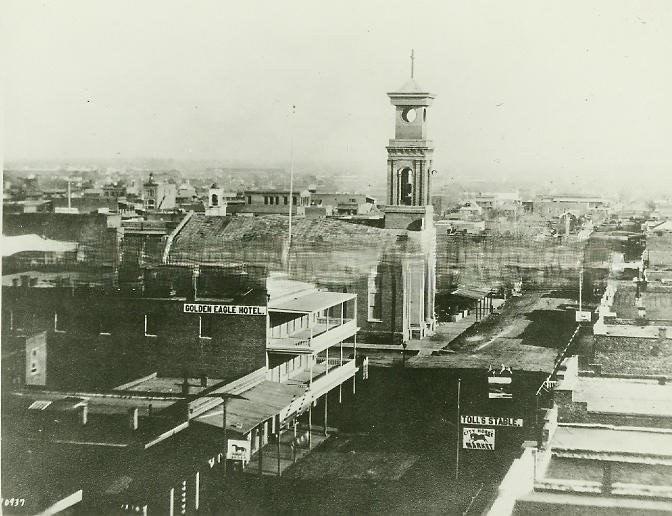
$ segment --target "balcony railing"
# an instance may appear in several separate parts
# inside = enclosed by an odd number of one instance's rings
[[[356,331],[355,319],[329,319],[328,325],[325,319],[319,319],[317,324],[309,328],[300,330],[286,336],[278,337],[271,337],[269,340],[269,349],[274,350],[293,351],[304,351],[309,350],[314,352],[339,342],[353,335]]]

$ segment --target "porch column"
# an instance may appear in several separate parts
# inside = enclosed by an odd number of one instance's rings
[[[310,366],[309,371],[310,375],[309,384],[309,388],[312,389],[313,371],[313,363],[315,359],[315,357],[314,355],[310,355],[309,362],[310,360]]]
[[[341,323],[339,324],[343,325],[344,323],[344,307],[345,303],[341,303]]]
[[[353,359],[355,362],[355,367],[356,365],[356,348],[357,336],[355,333],[354,337],[353,346]],[[356,392],[356,374],[354,374],[353,376],[353,380],[352,389],[354,395]]]
[[[278,455],[277,462],[277,466],[278,476],[282,475],[281,474],[281,465],[280,450],[281,452],[280,445],[280,439],[281,435],[280,428],[281,424],[280,420],[280,416],[278,413],[277,418],[277,422],[275,426],[276,428],[277,453]]]
[[[312,446],[312,403],[313,405],[312,399],[311,399],[309,407],[308,416],[308,427],[309,425],[308,439],[309,451],[311,450]]]
[[[328,391],[324,396],[324,436],[327,436],[327,427],[328,399]]]
[[[324,351],[326,351],[326,373],[324,374],[328,374],[329,370],[329,348],[328,348]]]
[[[263,475],[263,461],[262,457],[263,439],[261,434],[261,430],[258,426],[257,431],[259,445],[258,450],[258,471],[259,477]]]
[[[343,341],[341,341],[340,344],[340,364],[342,367],[343,363]]]

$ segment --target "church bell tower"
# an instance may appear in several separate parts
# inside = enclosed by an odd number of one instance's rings
[[[387,147],[388,158],[387,163],[387,187],[385,212],[386,216],[385,227],[404,229],[421,229],[423,219],[432,220],[431,187],[433,144],[428,138],[427,131],[428,110],[435,96],[419,86],[414,79],[414,56],[412,52],[411,57],[411,77],[401,88],[387,94],[396,110],[395,119],[395,134]]]

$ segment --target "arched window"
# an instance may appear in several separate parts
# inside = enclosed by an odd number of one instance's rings
[[[406,167],[400,171],[399,178],[399,204],[409,206],[413,204],[413,191],[414,173],[411,168]]]

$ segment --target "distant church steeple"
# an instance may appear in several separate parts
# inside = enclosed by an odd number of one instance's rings
[[[395,137],[389,141],[387,148],[388,156],[387,191],[387,204],[391,206],[429,206],[431,202],[431,179],[433,144],[427,137],[427,117],[434,95],[419,86],[414,80],[414,65],[415,57],[413,49],[410,56],[411,63],[411,77],[405,84],[395,91],[387,93],[396,111]]]

